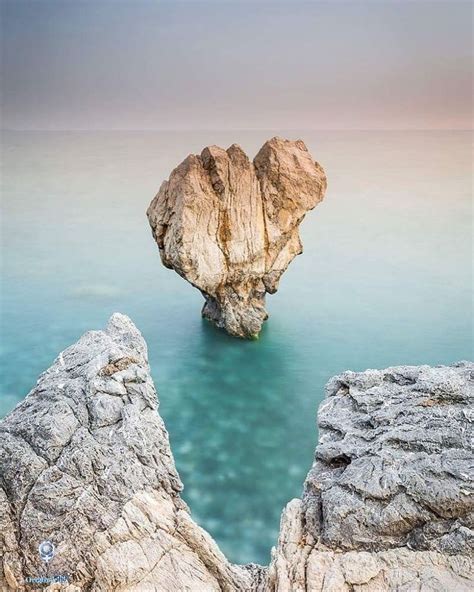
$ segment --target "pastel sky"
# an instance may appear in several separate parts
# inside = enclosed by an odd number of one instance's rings
[[[471,2],[398,0],[307,1],[289,0],[190,1],[130,0],[2,0],[2,127],[12,129],[416,129],[465,129],[471,127],[471,10]]]

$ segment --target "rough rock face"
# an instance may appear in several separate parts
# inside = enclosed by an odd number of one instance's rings
[[[331,380],[327,387],[327,400],[319,408],[320,438],[314,465],[306,480],[304,498],[305,520],[325,544],[335,548],[377,550],[403,546],[416,550],[435,550],[450,554],[460,553],[470,545],[474,548],[472,525],[474,506],[473,471],[474,365],[460,365],[456,367],[399,367],[361,373],[347,372]]]
[[[474,588],[472,563],[474,498],[473,477],[474,363],[461,363],[452,367],[396,367],[381,371],[347,372],[331,380],[327,386],[327,399],[321,404],[318,415],[319,441],[313,466],[306,479],[303,500],[292,500],[283,514],[280,538],[269,569],[268,590],[282,592],[290,591],[341,592],[353,590],[378,592],[396,590],[468,591]]]
[[[472,592],[474,581],[472,557],[466,554],[450,555],[432,551],[414,551],[405,546],[384,551],[344,551],[329,548],[316,540],[310,533],[305,522],[301,500],[294,499],[288,504],[282,516],[280,534],[277,548],[273,550],[265,591],[266,592]]]
[[[472,558],[473,472],[472,438],[474,364],[461,363],[451,367],[402,367],[359,373],[347,372],[331,380],[319,412],[320,439],[314,463],[305,483],[303,499],[290,501],[283,513],[280,534],[268,571],[258,565],[238,566],[229,563],[206,532],[194,523],[180,495],[182,487],[174,465],[166,430],[157,411],[156,393],[148,369],[146,345],[129,318],[115,314],[104,331],[89,332],[61,354],[24,401],[0,424],[0,591],[135,592],[232,592],[469,592],[474,586]],[[46,539],[53,542],[57,552],[48,564],[40,560],[38,544]],[[44,585],[27,578],[67,577],[69,583]]]
[[[106,330],[87,333],[74,345],[62,352],[50,369],[45,372],[29,395],[0,425],[0,591],[44,590],[44,585],[31,584],[27,578],[67,576],[70,584],[62,587],[70,591],[154,591],[159,592],[187,590],[251,590],[253,581],[260,572],[257,566],[246,569],[230,565],[207,533],[195,524],[179,494],[182,486],[174,465],[165,428],[157,410],[156,394],[149,372],[146,346],[139,332],[127,317],[117,314],[111,318]],[[48,564],[41,561],[37,546],[44,540],[53,541],[57,553]],[[47,590],[57,589],[52,584]]]
[[[249,338],[257,336],[267,315],[265,308],[265,293],[276,293],[280,278],[294,257],[303,251],[297,228],[306,214],[323,199],[327,181],[323,169],[312,158],[303,142],[274,138],[264,144],[252,163],[236,143],[226,150],[215,146],[206,147],[200,155],[189,155],[171,174],[169,180],[164,182],[149,207],[147,214],[164,265],[174,270],[202,292],[205,299],[202,315],[232,335]]]

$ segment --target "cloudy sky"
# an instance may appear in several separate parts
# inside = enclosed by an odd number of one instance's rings
[[[17,129],[375,129],[469,128],[471,124],[471,3],[454,1],[378,0],[327,1],[269,0],[210,1],[108,0],[2,0],[2,127]]]

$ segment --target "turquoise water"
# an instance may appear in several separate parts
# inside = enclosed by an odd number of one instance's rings
[[[213,142],[226,146],[237,140],[250,155],[276,131],[240,132],[108,132],[86,133],[8,132],[3,135],[1,367],[0,416],[10,411],[34,384],[39,373],[49,366],[57,354],[88,329],[103,327],[112,311],[124,312],[133,319],[148,341],[150,360],[178,468],[185,485],[184,495],[196,519],[207,528],[232,560],[267,562],[271,545],[276,541],[281,509],[288,500],[299,495],[316,444],[316,412],[327,379],[338,372],[399,364],[447,363],[472,357],[470,133],[460,132],[278,132],[291,138],[302,137],[328,173],[329,187],[325,201],[309,215],[301,227],[305,253],[291,264],[276,295],[268,297],[269,320],[258,342],[244,342],[224,335],[200,319],[201,295],[178,276],[161,265],[145,215],[147,205],[170,170],[189,153]]]

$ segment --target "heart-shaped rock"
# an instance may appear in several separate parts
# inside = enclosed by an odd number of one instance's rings
[[[149,206],[147,214],[164,265],[172,269],[201,291],[205,299],[202,315],[232,335],[245,338],[257,337],[268,315],[265,309],[265,294],[277,292],[280,278],[294,257],[303,251],[298,229],[306,213],[317,205],[323,198],[326,187],[326,176],[321,166],[313,160],[303,141],[291,141],[275,137],[264,144],[252,162],[238,145],[234,144],[226,150],[215,146],[206,147],[200,155],[189,155],[171,174]]]

